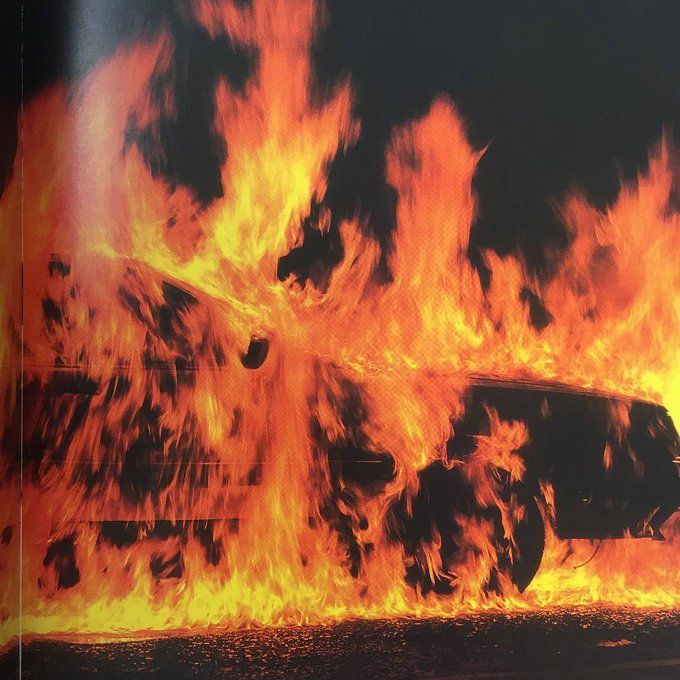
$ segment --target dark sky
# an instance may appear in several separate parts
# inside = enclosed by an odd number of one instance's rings
[[[327,4],[331,21],[316,43],[315,60],[320,85],[350,73],[357,95],[357,112],[363,121],[363,135],[358,145],[332,167],[329,201],[337,214],[352,212],[356,205],[371,213],[378,232],[386,234],[393,219],[391,195],[382,178],[384,146],[394,125],[425,112],[436,93],[449,94],[465,118],[472,142],[479,147],[489,144],[475,183],[480,197],[480,216],[473,233],[473,243],[505,251],[519,245],[536,265],[544,244],[565,242],[552,205],[572,186],[583,187],[601,206],[614,197],[620,176],[630,177],[644,164],[649,147],[658,140],[665,125],[671,132],[680,122],[680,3],[672,0],[567,1],[523,0],[331,0]],[[187,94],[182,120],[166,129],[166,142],[173,147],[169,166],[157,169],[174,180],[196,184],[206,200],[218,191],[214,171],[191,169],[206,155],[219,158],[206,125],[185,125],[186,121],[210,120],[210,84],[219,70],[238,81],[245,73],[244,55],[235,54],[228,44],[209,45],[205,33],[189,25],[173,0],[100,0],[60,1],[26,0],[24,10],[24,86],[27,97],[55,79],[80,73],[127,36],[154,32],[165,19],[180,40],[178,55],[192,76],[178,86]],[[18,63],[16,0],[8,0],[5,9],[3,65]],[[11,119],[18,83],[18,69],[5,68],[2,124]],[[11,146],[11,123],[3,137],[3,148]]]

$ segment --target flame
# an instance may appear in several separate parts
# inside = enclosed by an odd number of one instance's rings
[[[489,407],[486,431],[476,433],[468,465],[447,455],[447,445],[465,411],[464,398],[472,375],[547,381],[664,403],[676,418],[680,415],[680,272],[669,254],[679,252],[679,215],[668,208],[674,186],[669,142],[663,141],[646,170],[604,213],[572,195],[561,210],[572,240],[547,279],[532,275],[520,255],[483,254],[492,279],[486,289],[466,256],[477,205],[471,183],[482,151],[471,148],[454,104],[439,97],[424,116],[395,130],[385,155],[385,177],[397,194],[397,223],[387,257],[388,282],[378,276],[382,252],[362,217],[338,224],[344,255],[322,286],[277,280],[278,259],[303,241],[303,224],[321,204],[317,227],[323,234],[332,226],[324,201],[329,163],[359,137],[349,82],[322,98],[312,96],[310,50],[323,14],[313,2],[255,1],[251,4],[194,2],[194,15],[213,38],[226,35],[235,45],[257,53],[256,65],[242,90],[223,79],[216,85],[214,127],[228,148],[221,170],[222,196],[204,206],[188,188],[169,184],[152,171],[132,132],[144,129],[157,137],[159,114],[173,115],[174,91],[165,83],[160,100],[149,84],[173,68],[173,46],[169,34],[121,48],[74,87],[56,86],[27,103],[23,119],[24,328],[23,629],[26,635],[109,635],[332,621],[354,616],[453,615],[462,611],[596,603],[673,608],[680,604],[677,519],[668,526],[665,544],[628,539],[606,541],[594,557],[591,540],[560,541],[554,531],[554,492],[545,484],[539,501],[548,532],[542,568],[522,594],[503,570],[527,510],[503,485],[521,482],[526,472],[521,452],[533,435],[525,422],[504,419]],[[466,542],[455,561],[443,557],[447,536],[429,526],[420,544],[407,548],[395,538],[395,507],[411,518],[423,470],[434,464],[461,471],[483,513],[450,518]],[[370,486],[353,485],[331,471],[343,446],[361,452],[378,473]],[[21,269],[6,267],[1,314],[5,339],[15,336],[20,312],[12,303]],[[19,224],[22,193],[20,159],[0,207],[2,223]],[[3,346],[3,399],[14,405],[17,383],[16,343]],[[17,472],[8,451],[2,458],[3,495],[16,494]],[[532,325],[525,290],[540,300],[550,321],[542,330]],[[243,367],[251,339],[266,358],[255,371]],[[627,410],[613,400],[613,421],[625,438]],[[3,605],[2,635],[9,637],[17,612]],[[415,584],[404,577],[417,567],[425,577]],[[601,464],[611,466],[613,451],[605,450]],[[18,554],[16,533],[7,547]]]

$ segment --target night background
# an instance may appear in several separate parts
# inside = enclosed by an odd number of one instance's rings
[[[488,147],[478,167],[479,216],[472,233],[471,256],[478,263],[476,247],[492,247],[503,253],[520,246],[533,267],[544,266],[543,250],[546,245],[564,245],[567,238],[555,215],[555,205],[571,188],[583,189],[596,206],[604,206],[616,196],[620,178],[631,178],[645,165],[648,149],[660,139],[664,127],[672,135],[680,118],[680,51],[676,48],[680,5],[671,1],[532,2],[360,0],[327,1],[328,22],[315,43],[317,85],[321,93],[338,79],[349,75],[355,91],[356,115],[363,122],[360,142],[333,163],[327,200],[336,218],[353,214],[356,208],[371,215],[372,226],[385,243],[394,220],[392,192],[383,181],[384,149],[394,126],[425,113],[436,94],[447,94],[460,110],[475,148]],[[122,41],[143,34],[152,35],[165,23],[177,41],[175,79],[180,98],[177,121],[162,127],[165,161],[151,148],[146,156],[156,174],[191,186],[205,203],[220,192],[218,163],[224,151],[209,128],[213,109],[211,84],[220,70],[234,83],[242,82],[255,56],[233,48],[226,39],[212,42],[204,30],[192,22],[182,3],[165,0],[11,1],[4,4],[3,39],[3,173],[5,177],[16,139],[13,129],[19,90],[19,5],[23,3],[24,53],[24,92],[26,99],[56,80],[77,78]],[[307,242],[303,261],[333,249],[333,233],[327,241]]]

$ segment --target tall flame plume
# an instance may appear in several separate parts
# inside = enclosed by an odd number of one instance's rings
[[[166,181],[151,166],[131,129],[157,132],[159,114],[173,116],[174,91],[167,83],[159,100],[150,85],[174,68],[171,33],[121,47],[74,86],[55,85],[27,103],[23,117],[23,148],[0,206],[4,252],[9,259],[23,212],[23,349],[19,343],[21,263],[4,266],[0,306],[3,401],[18,410],[18,355],[24,356],[23,599],[22,628],[27,635],[89,634],[115,637],[154,631],[322,622],[357,616],[452,615],[467,611],[586,604],[669,607],[680,606],[680,534],[670,520],[665,543],[611,539],[595,555],[589,540],[560,541],[551,529],[552,492],[546,485],[539,504],[548,529],[542,567],[523,593],[500,570],[492,523],[484,516],[456,518],[469,546],[453,574],[441,557],[442,536],[433,531],[411,552],[395,539],[394,508],[401,504],[408,516],[420,487],[420,472],[438,460],[455,467],[446,450],[466,407],[464,397],[474,376],[552,382],[618,396],[624,430],[629,400],[657,400],[680,418],[680,228],[671,144],[665,139],[651,155],[648,168],[603,212],[577,194],[562,202],[561,215],[571,237],[567,250],[553,254],[550,277],[535,276],[520,255],[482,254],[491,280],[486,287],[466,255],[477,206],[472,183],[482,151],[471,148],[462,119],[449,99],[437,98],[423,117],[395,129],[385,154],[385,177],[397,195],[396,224],[387,253],[373,236],[365,217],[341,221],[342,259],[318,282],[276,278],[279,259],[303,242],[304,224],[325,233],[333,219],[324,205],[329,164],[357,140],[362,130],[353,113],[351,85],[343,82],[323,98],[314,91],[310,50],[324,13],[313,2],[254,1],[250,7],[228,2],[194,2],[193,16],[213,38],[223,37],[258,56],[242,89],[221,78],[214,91],[214,129],[226,145],[220,197],[204,206],[189,188]],[[533,440],[530,426],[489,409],[464,475],[481,507],[499,507],[503,534],[510,542],[522,508],[503,496],[499,479],[521,481],[526,471],[520,452]],[[337,479],[333,451],[348,440],[386,474],[368,488]],[[17,507],[18,464],[11,434],[19,419],[16,414],[3,420],[2,513]],[[4,574],[0,635],[9,639],[16,624],[12,582]],[[412,565],[453,586],[444,595],[403,578]],[[542,304],[548,321],[540,330],[532,322],[526,291]],[[18,530],[0,546],[2,566],[17,557]],[[267,354],[255,371],[243,366],[249,353]],[[150,493],[138,473],[148,469]],[[16,518],[2,516],[3,526],[16,526]]]

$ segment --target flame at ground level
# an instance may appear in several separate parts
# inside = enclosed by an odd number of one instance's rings
[[[648,170],[604,213],[573,195],[561,211],[572,238],[566,253],[556,253],[550,278],[533,277],[520,256],[483,255],[492,277],[485,287],[466,256],[476,208],[472,180],[480,153],[471,148],[454,105],[438,98],[424,117],[395,130],[385,156],[385,176],[397,194],[396,223],[389,253],[383,253],[360,217],[337,224],[324,205],[328,164],[361,133],[352,113],[350,87],[342,84],[325,99],[311,98],[310,46],[320,15],[314,3],[261,2],[248,7],[229,3],[195,2],[195,18],[214,37],[227,35],[236,47],[257,51],[256,65],[242,90],[220,80],[215,89],[214,134],[227,147],[220,170],[223,196],[206,205],[158,171],[163,125],[175,115],[174,56],[169,36],[122,48],[74,88],[54,87],[27,105],[23,122],[23,186],[20,160],[0,206],[3,224],[24,224],[23,347],[19,341],[21,268],[9,262],[3,281],[3,358],[24,351],[23,396],[18,401],[16,372],[2,373],[5,403],[24,405],[3,423],[2,492],[10,495],[19,483],[18,441],[23,438],[23,631],[28,634],[105,634],[333,621],[348,617],[455,615],[461,611],[594,603],[667,608],[680,605],[677,516],[665,524],[666,542],[641,539],[557,540],[553,485],[532,467],[543,421],[554,419],[551,399],[541,400],[536,422],[501,414],[484,401],[474,428],[466,429],[471,375],[556,382],[611,394],[593,474],[634,480],[639,490],[654,468],[636,442],[647,436],[662,459],[677,445],[660,408],[638,416],[645,398],[662,402],[677,417],[680,406],[680,272],[675,264],[680,234],[669,143],[652,154]],[[303,242],[304,227],[341,239],[343,257],[314,277],[277,279],[279,259]],[[540,558],[523,535],[539,531],[543,565],[523,593],[517,564]],[[3,579],[2,634],[8,638],[16,626],[15,584]],[[660,538],[652,505],[626,530]],[[19,531],[12,529],[0,547],[8,573],[18,554]],[[441,508],[429,501],[441,489]]]
[[[200,580],[186,588],[168,587],[172,592],[162,592],[158,585],[142,577],[132,591],[118,598],[90,600],[86,598],[66,614],[58,600],[38,613],[24,615],[22,629],[27,638],[34,636],[86,636],[90,639],[123,639],[132,635],[152,636],[163,632],[183,634],[238,627],[296,625],[328,623],[354,618],[417,617],[449,617],[472,611],[532,611],[537,609],[592,605],[598,603],[617,606],[656,609],[677,608],[680,597],[677,586],[677,539],[668,544],[641,542],[631,539],[610,542],[603,546],[600,556],[585,566],[580,566],[591,558],[594,549],[591,541],[573,541],[567,546],[554,544],[545,563],[526,593],[474,599],[441,598],[434,595],[423,598],[405,587],[394,587],[374,603],[365,603],[354,595],[344,599],[342,583],[317,585],[298,580],[286,585],[283,575],[253,584],[248,577],[225,579],[203,575]],[[347,582],[345,592],[355,591],[354,584]],[[669,588],[669,577],[675,580],[676,588]]]

